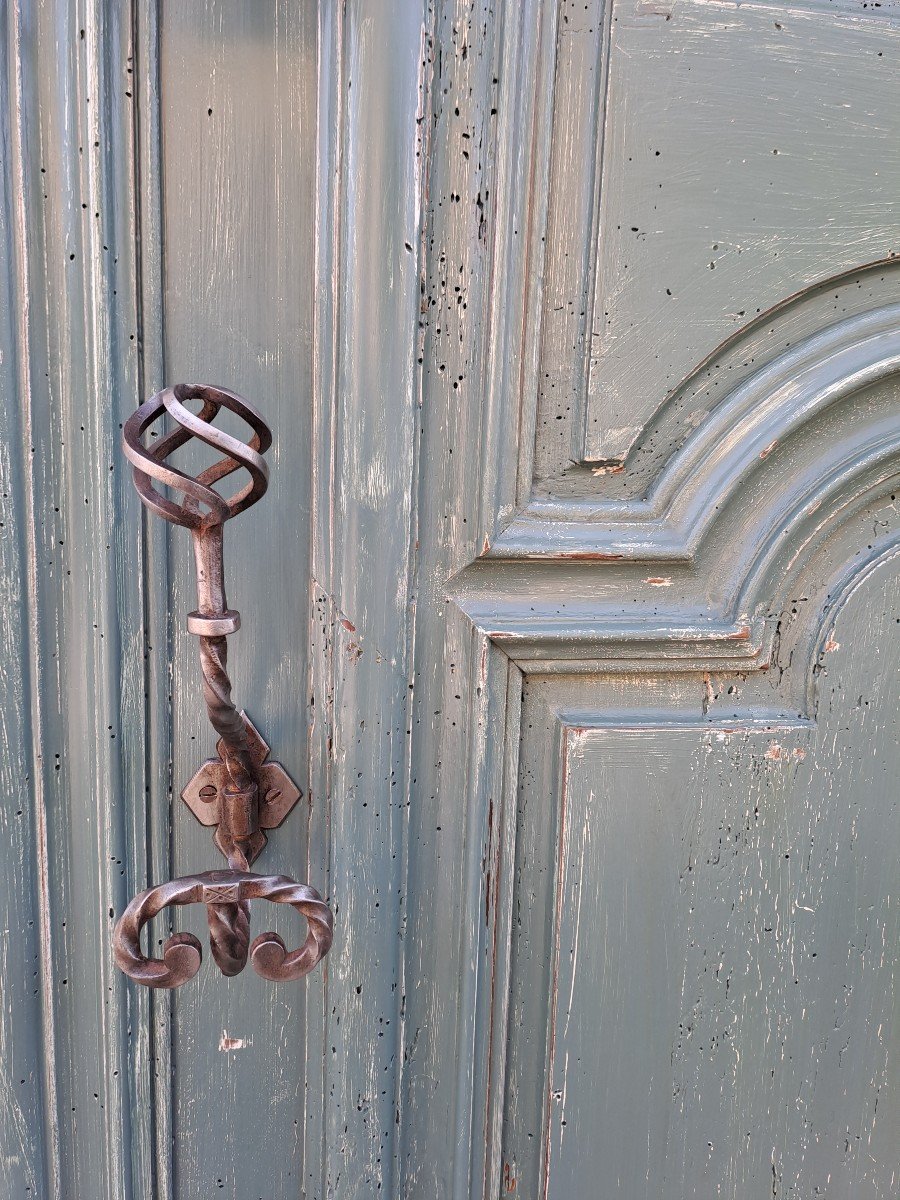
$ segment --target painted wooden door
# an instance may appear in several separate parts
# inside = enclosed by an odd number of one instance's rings
[[[895,4],[609,0],[303,0],[297,3],[10,1],[2,6],[2,615],[0,1170],[3,1197],[96,1200],[462,1198],[890,1198],[900,1191],[900,1085],[894,993],[898,938],[898,372],[900,368],[900,24]],[[219,382],[256,402],[276,432],[270,495],[229,531],[230,595],[245,624],[233,643],[236,694],[304,790],[303,804],[271,840],[259,868],[307,878],[329,896],[337,923],[331,956],[304,985],[221,978],[210,963],[178,994],[147,994],[114,971],[109,950],[113,921],[135,889],[217,863],[214,848],[176,796],[210,746],[184,614],[193,600],[188,546],[141,512],[119,449],[121,423],[163,381]]]

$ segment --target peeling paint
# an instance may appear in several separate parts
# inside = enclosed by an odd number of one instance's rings
[[[240,1051],[251,1044],[250,1039],[239,1038],[228,1035],[227,1031],[223,1030],[218,1045],[219,1051],[224,1053]]]

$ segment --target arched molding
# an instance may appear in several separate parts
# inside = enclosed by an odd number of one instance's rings
[[[900,307],[898,303],[841,321],[780,354],[727,397],[670,460],[646,495],[638,500],[566,504],[564,521],[549,501],[536,504],[513,521],[499,541],[452,580],[447,591],[476,625],[527,671],[708,669],[755,669],[770,660],[773,617],[790,583],[853,515],[895,486],[900,472],[900,426],[896,413],[900,367]]]
[[[755,471],[759,470],[780,444],[835,405],[846,401],[863,389],[896,375],[900,367],[900,304],[891,304],[835,323],[786,350],[739,385],[707,417],[666,463],[643,497],[619,500],[589,496],[577,499],[535,498],[509,522],[497,539],[485,549],[484,557],[499,559],[567,559],[692,560],[701,541],[721,512]]]
[[[596,473],[583,447],[577,447],[568,474],[582,481],[581,491],[612,499],[633,498],[646,495],[670,458],[679,451],[698,425],[749,377],[775,361],[786,349],[797,346],[839,321],[848,321],[900,302],[900,260],[891,256],[820,280],[791,294],[734,331],[669,392],[644,423],[633,444],[619,465],[622,469]],[[547,480],[544,490],[549,496],[554,490],[553,480]]]
[[[615,572],[617,582],[593,608],[571,589],[572,573],[543,575],[539,593],[528,592],[529,568],[520,574],[515,587],[495,577],[493,570],[465,572],[454,581],[453,598],[479,628],[527,672],[546,672],[730,670],[747,671],[766,666],[772,660],[774,631],[798,579],[806,572],[816,577],[818,556],[840,539],[847,572],[857,566],[858,546],[868,534],[857,518],[868,518],[881,504],[898,517],[892,497],[900,472],[900,438],[889,446],[869,446],[870,453],[839,463],[814,489],[796,495],[792,510],[779,512],[739,565],[738,584],[718,607],[703,603],[702,580],[726,573],[726,563],[705,559],[703,576],[692,573],[677,598],[665,605],[636,604],[628,585],[639,588],[642,574],[607,563],[581,567],[576,573],[598,578],[600,573]]]

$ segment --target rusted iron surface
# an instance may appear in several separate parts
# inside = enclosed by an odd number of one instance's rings
[[[254,859],[266,841],[264,830],[275,828],[281,824],[302,794],[281,764],[268,760],[269,746],[243,711],[241,715],[246,730],[247,750],[256,779],[258,801],[257,814],[258,828],[250,840],[250,862]],[[227,859],[230,852],[223,839],[222,819],[225,809],[225,790],[229,780],[224,737],[217,742],[217,758],[206,759],[182,791],[181,796],[201,824],[217,828],[214,840]],[[230,818],[233,829],[237,796],[231,798],[232,812]]]
[[[181,795],[202,824],[216,826],[214,841],[228,862],[229,871],[185,877],[151,889],[134,898],[113,932],[116,963],[131,978],[152,987],[176,987],[190,979],[200,967],[200,947],[194,935],[178,934],[166,940],[163,960],[148,959],[140,952],[139,937],[143,924],[167,905],[206,903],[213,956],[222,973],[229,977],[242,971],[251,953],[256,972],[272,980],[296,979],[311,970],[331,946],[331,915],[318,893],[283,876],[257,876],[248,870],[267,841],[263,829],[279,825],[301,794],[280,763],[266,761],[269,748],[253,725],[235,706],[227,666],[227,635],[240,628],[240,613],[228,607],[224,582],[223,523],[259,500],[268,488],[268,468],[262,456],[273,442],[267,424],[253,406],[233,392],[204,385],[179,385],[163,390],[139,408],[126,423],[123,435],[124,452],[134,466],[134,484],[144,504],[159,516],[191,530],[197,576],[198,608],[187,616],[188,630],[199,637],[202,689],[209,719],[218,736],[218,759],[206,760]],[[257,896],[292,904],[310,920],[310,932],[302,948],[289,954],[275,933],[262,934],[251,947],[249,900]],[[166,461],[168,457],[194,437],[221,452],[224,456],[193,478]],[[223,408],[242,418],[253,432],[247,444],[211,424]],[[251,480],[226,501],[212,486],[244,467]],[[167,411],[178,426],[151,446],[144,446],[143,435]],[[181,503],[161,493],[155,484],[163,484],[184,497]],[[197,414],[184,405],[188,399],[202,402]]]
[[[263,876],[244,871],[224,870],[186,876],[146,890],[132,900],[117,924],[114,946],[116,964],[133,979],[153,988],[174,988],[190,980],[199,971],[202,955],[199,939],[188,933],[175,933],[164,942],[162,959],[147,958],[140,948],[140,933],[144,925],[166,907],[199,903],[206,904],[211,930],[215,914],[221,907],[243,907],[252,899],[267,899],[275,903],[288,904],[308,920],[308,934],[301,948],[288,954],[281,938],[274,932],[260,933],[250,948],[250,959],[256,972],[267,979],[278,981],[297,979],[310,972],[327,952],[332,942],[333,919],[329,908],[314,889],[284,876]]]

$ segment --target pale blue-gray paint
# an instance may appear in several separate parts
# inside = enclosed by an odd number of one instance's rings
[[[169,1200],[219,1194],[241,1200],[620,1195],[788,1194],[826,1185],[839,1197],[886,1197],[896,1190],[898,1104],[889,1084],[891,912],[896,899],[896,742],[887,729],[896,707],[897,264],[896,11],[847,3],[783,7],[442,0],[314,3],[2,5],[2,521],[0,1174],[4,1195]],[[260,862],[327,890],[337,915],[333,953],[305,985],[274,988],[249,973],[224,982],[211,966],[174,998],[131,987],[110,966],[111,918],[143,883],[216,863],[210,839],[174,797],[212,742],[199,702],[194,648],[182,625],[193,588],[187,539],[142,512],[118,449],[120,424],[141,398],[173,379],[216,381],[249,395],[275,428],[270,494],[228,530],[229,596],[245,617],[231,650],[237,694],[303,788],[303,799]],[[846,994],[849,1046],[828,1032],[829,1005]],[[797,1056],[769,1063],[775,1026],[788,1030]],[[759,820],[718,860],[751,800]],[[781,922],[769,941],[751,935],[769,906]],[[727,973],[705,986],[704,962],[717,952]],[[797,985],[786,967],[810,951]]]

